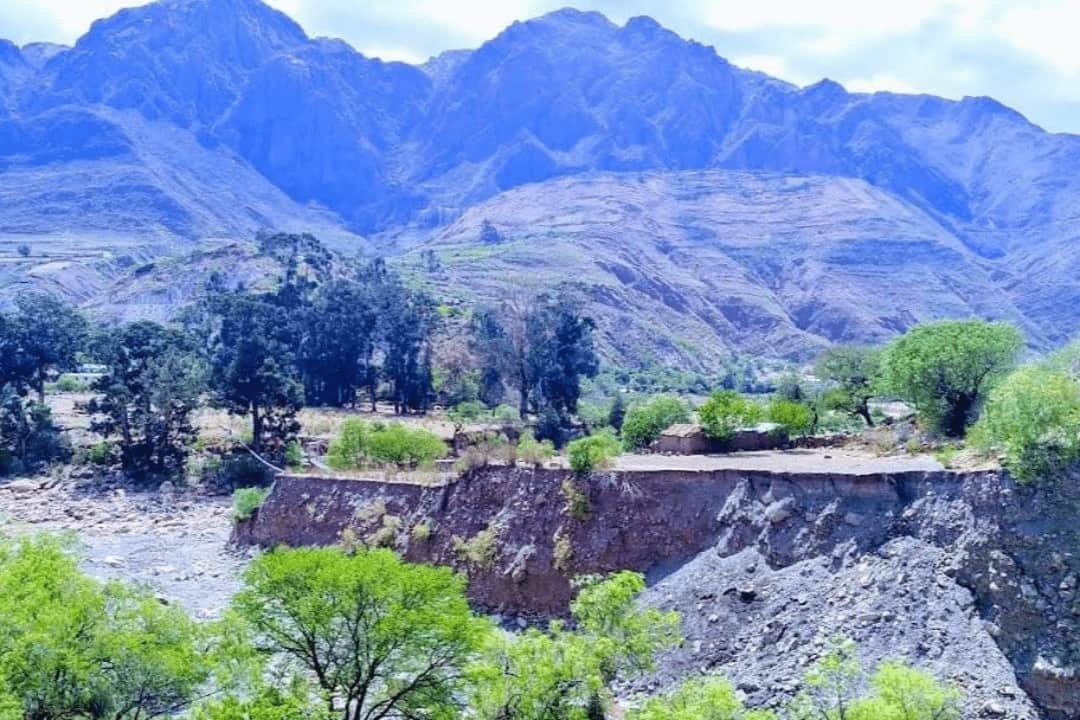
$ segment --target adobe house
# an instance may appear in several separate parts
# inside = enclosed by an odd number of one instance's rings
[[[707,436],[700,425],[693,423],[675,424],[666,429],[650,447],[653,452],[664,454],[678,454],[682,455],[771,450],[786,447],[789,443],[789,438],[780,425],[773,423],[762,423],[751,428],[740,428],[728,439],[720,440]]]

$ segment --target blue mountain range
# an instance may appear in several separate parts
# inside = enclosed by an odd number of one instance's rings
[[[663,332],[656,359],[740,349],[794,356],[834,340],[877,340],[929,316],[976,314],[1008,318],[1023,324],[1035,346],[1058,343],[1080,329],[1080,137],[1046,132],[991,98],[851,93],[828,79],[804,88],[734,66],[708,46],[684,39],[645,16],[618,25],[597,13],[567,9],[512,25],[476,50],[447,52],[419,66],[365,57],[342,41],[310,37],[292,19],[256,0],[163,0],[97,21],[73,47],[0,43],[0,235],[151,239],[172,242],[248,236],[259,228],[308,229],[394,255],[434,248],[446,257],[441,281],[479,295],[495,293],[499,277],[527,270],[543,237],[589,251],[559,257],[582,272],[554,272],[579,278],[594,301],[617,289],[605,329],[615,346],[620,311],[644,312],[670,287],[668,311],[689,319],[678,337]],[[506,244],[484,262],[462,265],[462,248],[479,241],[484,220],[502,228]],[[854,205],[861,211],[847,222],[806,221],[845,213]],[[875,268],[852,280],[851,266]],[[883,297],[899,307],[891,314],[879,306]],[[634,321],[641,337],[650,336],[648,323]],[[708,273],[731,281],[713,288]]]

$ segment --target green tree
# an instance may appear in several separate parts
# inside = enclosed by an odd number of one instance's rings
[[[973,444],[988,450],[997,450],[1003,453],[1003,463],[1018,479],[1025,482],[1054,476],[1080,459],[1080,382],[1062,371],[1043,366],[1030,366],[1015,371],[991,391],[980,419],[969,435]]]
[[[192,715],[193,720],[330,720],[325,707],[318,706],[311,701],[311,691],[307,684],[294,678],[285,689],[263,685],[243,695],[231,694],[205,702],[195,709]]]
[[[176,712],[186,705],[209,676],[209,668],[200,649],[200,630],[180,610],[163,605],[150,597],[115,584],[102,585],[81,574],[74,559],[54,538],[29,538],[0,544],[0,679],[6,678],[6,695],[20,705],[26,718],[37,720],[64,720],[68,718],[140,720]]]
[[[1019,331],[1010,324],[970,320],[966,321],[946,321],[917,326],[896,340],[886,349],[882,361],[882,382],[884,389],[914,404],[928,424],[950,436],[960,437],[975,418],[981,402],[990,388],[1013,368],[1023,342]]]
[[[17,383],[0,384],[0,473],[6,474],[30,471],[45,463],[67,459],[71,453],[69,444],[53,421],[51,409],[47,406],[27,399]]]
[[[282,455],[288,442],[294,438],[300,427],[295,416],[303,406],[304,392],[296,362],[295,343],[289,311],[269,298],[240,292],[216,295],[209,299],[209,310],[212,320],[208,327],[208,343],[210,362],[210,387],[213,401],[234,414],[250,416],[252,424],[252,448],[257,452],[267,451],[274,456]]]
[[[198,436],[191,414],[198,408],[205,385],[204,367],[195,353],[191,339],[181,332],[149,321],[140,321],[126,326],[113,333],[102,354],[110,371],[94,382],[94,390],[100,395],[89,403],[89,411],[98,417],[93,424],[94,430],[107,437],[118,435],[123,466],[128,472],[141,477],[164,477],[177,475],[184,470],[189,445]]]
[[[690,412],[685,403],[675,397],[664,395],[658,395],[641,404],[635,405],[626,413],[621,430],[623,442],[627,449],[633,450],[646,447],[658,438],[663,431],[674,424],[689,422]]]
[[[813,411],[808,405],[778,397],[773,399],[765,409],[765,416],[769,422],[779,425],[785,434],[792,436],[800,436],[812,433],[815,420]]]
[[[44,403],[44,386],[50,369],[69,369],[74,366],[77,352],[83,349],[88,330],[88,323],[78,310],[57,297],[44,293],[31,292],[17,296],[15,302],[17,310],[13,323],[20,339],[20,356],[28,371],[28,382],[37,394],[39,403]]]
[[[738,429],[759,423],[764,415],[762,407],[756,402],[745,397],[733,390],[717,390],[698,408],[699,420],[706,434],[710,437],[723,440],[731,437]]]
[[[768,711],[748,710],[737,696],[734,687],[723,677],[712,676],[687,680],[665,694],[649,698],[639,709],[628,712],[626,720],[775,720],[775,715]]]
[[[828,385],[824,399],[827,408],[861,418],[871,428],[874,424],[869,408],[869,402],[872,397],[880,374],[882,353],[879,349],[856,346],[837,346],[824,351],[816,362],[815,374]]]
[[[607,425],[611,427],[617,432],[621,432],[625,419],[627,410],[625,398],[620,391],[615,397],[612,403],[608,414]]]
[[[473,616],[464,597],[464,579],[443,568],[405,564],[389,550],[360,550],[351,556],[335,548],[277,550],[254,559],[245,574],[245,587],[234,599],[235,612],[250,626],[260,650],[283,654],[313,675],[330,713],[346,720],[376,720],[380,718],[454,718],[463,688],[463,668],[472,659],[491,629],[487,623]]]
[[[676,644],[680,638],[677,614],[637,608],[634,600],[644,588],[644,578],[638,573],[622,572],[602,581],[592,577],[570,608],[577,627],[572,632],[560,621],[552,622],[547,632],[531,629],[517,635],[493,634],[482,660],[472,667],[471,706],[480,720],[591,720],[610,700],[610,684],[618,672],[629,674],[651,670],[656,652]]]

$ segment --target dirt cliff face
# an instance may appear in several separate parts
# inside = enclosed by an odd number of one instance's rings
[[[1080,718],[1080,594],[1080,539],[1075,525],[1080,496],[1075,480],[1025,489],[999,473],[920,472],[861,476],[734,471],[598,473],[584,478],[553,470],[487,468],[440,487],[308,477],[281,477],[258,515],[237,529],[237,540],[263,545],[365,542],[395,546],[411,560],[450,564],[469,574],[472,601],[495,612],[545,616],[564,612],[573,593],[570,577],[630,568],[647,573],[651,587],[643,602],[680,610],[688,642],[664,659],[657,683],[705,669],[723,670],[757,703],[781,702],[828,636],[841,632],[859,641],[867,663],[899,655],[954,679],[968,692],[968,717]]]

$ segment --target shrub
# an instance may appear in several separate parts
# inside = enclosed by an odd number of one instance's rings
[[[328,452],[327,462],[334,469],[345,470],[362,468],[374,465],[415,466],[429,463],[446,455],[448,450],[446,444],[432,432],[421,428],[410,428],[400,423],[372,423],[356,418],[349,418],[343,424],[338,438],[331,442]]]
[[[621,452],[620,443],[610,431],[602,431],[587,437],[572,441],[568,446],[568,454],[571,468],[577,473],[582,474],[608,466]]]
[[[284,456],[286,466],[292,469],[296,469],[301,467],[303,460],[303,451],[299,441],[294,439],[286,444]]]
[[[555,569],[564,572],[569,569],[569,565],[573,558],[573,550],[572,543],[569,537],[560,531],[555,534],[553,545],[553,565]]]
[[[92,464],[100,466],[108,466],[112,464],[116,458],[115,447],[110,443],[106,441],[101,441],[88,448],[86,456],[88,461]]]
[[[517,446],[517,458],[526,463],[539,467],[555,455],[555,448],[550,440],[537,441],[531,432],[527,431],[522,434]]]
[[[1069,465],[1080,460],[1080,383],[1061,370],[1044,367],[1027,367],[1013,373],[991,392],[981,419],[973,429],[970,439],[973,444],[984,449],[1000,451],[1003,455],[1003,464],[1023,483],[1039,477],[1055,475]]]
[[[661,395],[654,397],[647,402],[633,407],[626,414],[622,423],[622,432],[623,442],[627,449],[638,449],[646,447],[658,438],[663,431],[674,424],[688,422],[690,417],[689,410],[683,402],[674,397]]]
[[[1022,345],[1022,338],[1018,330],[1010,324],[973,321],[948,321],[917,326],[893,342],[884,353],[881,365],[881,384],[884,390],[912,403],[929,426],[950,436],[963,436],[989,390],[1012,369]]]
[[[779,425],[784,433],[790,436],[803,436],[812,432],[814,424],[814,415],[812,410],[806,405],[802,403],[780,398],[776,398],[770,402],[765,413],[768,421]]]
[[[574,517],[579,520],[586,520],[591,512],[591,508],[588,496],[575,483],[571,478],[565,478],[561,484],[561,488],[565,501],[564,512]]]
[[[223,459],[219,464],[209,463],[204,464],[204,471],[216,475],[216,481],[231,489],[250,487],[259,487],[269,485],[273,478],[273,471],[246,452],[242,451]]]
[[[489,524],[486,528],[467,540],[455,535],[452,539],[454,551],[459,557],[472,565],[485,570],[490,570],[494,565],[498,550],[499,534],[499,529],[495,526]]]
[[[427,541],[430,538],[432,530],[430,524],[426,522],[420,522],[413,526],[411,530],[411,536],[414,541],[422,543]]]
[[[60,392],[83,392],[89,389],[89,385],[73,375],[69,374],[64,374],[60,376],[55,385],[56,390]]]
[[[261,507],[268,494],[268,490],[261,488],[249,487],[235,490],[232,497],[233,506],[231,516],[233,520],[237,522],[246,520],[252,517],[256,510]]]
[[[447,415],[448,419],[454,424],[456,430],[459,431],[466,425],[470,423],[474,423],[485,417],[487,410],[483,404],[478,401],[467,401],[458,404],[448,410]]]
[[[501,404],[492,409],[491,414],[492,418],[497,422],[504,424],[514,424],[520,420],[519,410],[511,405]]]
[[[763,415],[762,406],[732,390],[720,390],[714,392],[698,410],[699,420],[706,434],[710,437],[723,440],[731,437],[738,428],[759,424]]]

